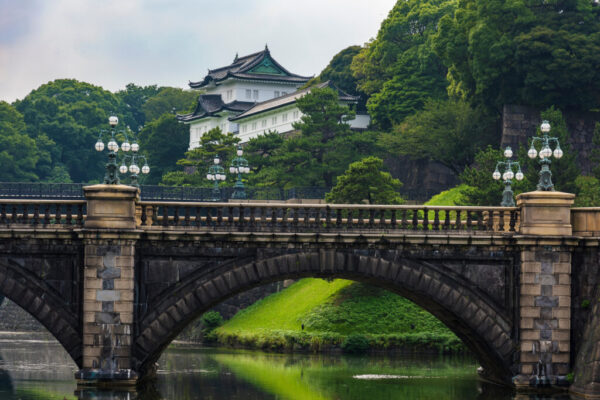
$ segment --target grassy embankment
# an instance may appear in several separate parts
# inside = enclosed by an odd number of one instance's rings
[[[348,352],[358,352],[370,349],[396,349],[433,350],[441,352],[459,352],[465,349],[458,338],[433,316],[408,300],[391,292],[364,284],[343,280],[302,279],[281,292],[270,295],[242,311],[215,331],[214,335],[220,344],[281,351],[293,351],[297,350],[322,351],[340,348]],[[433,197],[427,205],[454,205],[460,202],[459,189],[452,189]]]

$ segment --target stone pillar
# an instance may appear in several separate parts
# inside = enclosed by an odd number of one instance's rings
[[[519,374],[514,377],[513,381],[517,389],[528,389],[534,387],[557,385],[568,386],[567,375],[570,371],[571,276],[571,250],[564,245],[564,237],[571,237],[570,207],[573,203],[574,195],[560,192],[543,192],[539,191],[517,195],[517,205],[521,210],[520,237],[516,238],[522,247],[521,258],[519,312],[519,331],[520,353]]]
[[[134,260],[135,244],[138,234],[135,230],[135,202],[139,189],[122,185],[96,185],[83,188],[88,200],[86,222],[80,234],[85,243],[83,325],[83,368],[75,374],[79,385],[129,385],[137,382],[137,375],[131,368],[131,352],[134,312]]]

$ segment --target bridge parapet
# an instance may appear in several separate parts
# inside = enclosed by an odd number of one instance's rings
[[[192,203],[170,202],[139,202],[139,228],[146,230],[178,230],[182,229],[220,231],[233,230],[239,232],[308,232],[357,231],[386,231],[405,230],[434,232],[499,233],[515,233],[519,225],[519,209],[512,207],[469,207],[366,205],[294,204],[280,203],[249,204],[245,203]]]
[[[49,228],[81,228],[84,224],[86,209],[86,201],[82,200],[30,200],[2,199],[0,202],[0,226],[6,227]]]

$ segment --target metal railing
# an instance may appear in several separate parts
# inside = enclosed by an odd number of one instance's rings
[[[82,227],[85,219],[86,207],[86,202],[82,200],[32,200],[0,199],[0,227],[9,226],[12,228],[16,227],[37,228],[63,228]]]
[[[262,204],[246,203],[220,203],[140,202],[140,228],[148,230],[174,230],[183,229],[212,231],[265,232],[327,232],[401,230],[441,232],[445,231],[466,232],[508,233],[516,231],[519,223],[519,209],[510,207],[448,207],[369,205],[347,205],[267,203]]]

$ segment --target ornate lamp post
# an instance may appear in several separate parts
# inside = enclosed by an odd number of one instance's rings
[[[106,170],[104,181],[105,184],[119,184],[120,182],[118,174],[118,169],[116,161],[117,153],[120,149],[115,137],[115,128],[118,123],[118,118],[115,116],[109,116],[110,134],[110,138],[107,144],[107,147],[109,151],[108,156],[108,162],[105,166]],[[126,138],[120,147],[123,152],[127,152],[134,148],[139,149],[139,145],[134,142],[132,146],[128,141],[126,134]],[[107,131],[101,130],[94,148],[100,152],[104,150],[105,146],[102,140],[103,135]]]
[[[221,201],[221,196],[219,188],[219,181],[224,181],[226,178],[225,171],[223,167],[219,165],[221,160],[217,154],[214,159],[214,165],[210,166],[206,177],[209,180],[214,181],[213,190],[213,201]]]
[[[237,157],[233,158],[229,171],[233,174],[237,174],[237,179],[234,188],[232,199],[246,199],[245,187],[242,181],[242,174],[249,173],[248,161],[242,157],[243,153],[241,146],[238,146],[237,151]]]
[[[535,142],[541,142],[541,149],[539,152],[540,163],[542,167],[539,173],[540,178],[537,186],[537,190],[544,191],[554,191],[554,186],[551,179],[552,175],[550,168],[552,154],[556,159],[560,159],[563,155],[563,152],[560,147],[559,140],[557,137],[549,137],[548,134],[551,129],[550,123],[545,119],[540,126],[542,137],[532,137],[531,146],[528,152],[528,156],[532,159],[535,159],[538,153],[535,147]],[[553,152],[550,146],[551,143],[555,143],[555,148]]]
[[[131,184],[129,185],[139,188],[138,177],[139,172],[140,174],[140,168],[137,164],[137,161],[143,159],[144,163],[143,167],[141,169],[141,173],[146,174],[150,173],[150,168],[148,165],[146,156],[135,154],[140,149],[135,142],[136,150],[133,149],[133,144],[131,149],[134,153],[131,155],[126,155],[123,157],[122,164],[119,169],[119,173],[125,174],[128,170],[131,174]],[[131,162],[128,168],[126,164],[126,159]]]
[[[524,178],[519,162],[510,160],[513,154],[512,149],[508,146],[503,153],[507,161],[499,161],[496,165],[495,171],[492,175],[493,179],[498,180],[502,177],[505,187],[503,192],[501,206],[506,207],[514,207],[515,205],[512,188],[511,189],[512,179],[515,178],[519,181]],[[503,167],[505,172],[501,174],[499,168]],[[518,167],[516,174],[513,171],[513,167]]]

